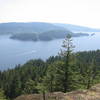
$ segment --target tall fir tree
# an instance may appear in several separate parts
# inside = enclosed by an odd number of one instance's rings
[[[64,75],[64,81],[63,82],[64,92],[69,91],[70,91],[71,87],[70,88],[71,82],[70,84],[71,78],[70,80],[72,73],[72,71],[71,66],[72,68],[71,63],[71,58],[73,50],[74,46],[75,47],[72,42],[72,39],[70,34],[68,34],[63,42],[62,48],[63,46],[64,50],[61,50],[61,54],[64,58],[65,65],[64,66],[64,72],[65,70]]]

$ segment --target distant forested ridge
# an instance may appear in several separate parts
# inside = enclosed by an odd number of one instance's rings
[[[67,27],[62,26],[53,24],[53,23],[36,22],[31,22],[33,23],[1,23],[0,26],[0,34],[11,34],[11,37],[9,38],[13,39],[28,41],[36,41],[40,40],[43,41],[47,41],[55,39],[58,39],[65,38],[66,35],[70,33],[73,37],[85,36],[89,36],[88,35],[87,33],[75,33],[71,31],[73,30],[69,29],[67,29]]]
[[[35,22],[23,23],[19,23],[14,22],[10,23],[0,23],[0,34],[11,34],[15,33],[13,34],[20,33],[37,33],[46,32],[52,30],[68,30],[74,32],[100,32],[100,29],[98,29],[86,27],[75,25],[68,24],[58,23],[54,24],[56,23],[51,23],[39,22]]]
[[[0,26],[0,34],[14,34],[21,33],[19,34],[24,33],[35,33],[33,32],[38,33],[45,32],[51,30],[64,30],[65,28],[58,26],[55,25],[50,23],[37,22],[23,23],[18,23],[14,22],[12,23],[1,23]]]
[[[90,36],[86,33],[73,33],[67,30],[52,30],[50,31],[44,32],[39,34],[35,33],[27,33],[17,34],[13,34],[10,38],[12,39],[26,41],[48,41],[56,39],[64,39],[65,38],[67,34],[71,34],[72,37],[76,37],[85,36]]]

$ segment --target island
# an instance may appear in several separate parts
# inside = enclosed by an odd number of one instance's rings
[[[12,39],[24,41],[48,41],[56,39],[62,39],[66,37],[67,35],[68,34],[69,34],[73,37],[87,36],[90,36],[86,33],[73,33],[69,31],[65,30],[53,30],[49,31],[40,33],[28,33],[16,34],[12,34],[10,38]]]

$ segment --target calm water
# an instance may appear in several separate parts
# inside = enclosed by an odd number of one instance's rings
[[[44,60],[48,58],[48,57],[54,55],[58,55],[56,54],[60,51],[63,39],[55,40],[47,42],[25,42],[14,40],[9,39],[9,36],[5,35],[6,36],[0,36],[0,70],[2,70],[15,67],[15,65],[20,64],[22,64],[31,59],[33,59],[40,58]],[[75,51],[94,50],[99,49],[100,49],[100,33],[95,33],[97,34],[93,36],[83,37],[73,38],[73,42],[76,46]]]

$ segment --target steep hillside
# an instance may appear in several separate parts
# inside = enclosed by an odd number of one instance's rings
[[[88,90],[83,90],[75,91],[67,93],[58,92],[46,94],[46,100],[100,100],[100,84],[98,84],[94,86],[90,89]],[[23,95],[16,98],[15,100],[43,100],[42,94],[32,94],[28,95]]]

